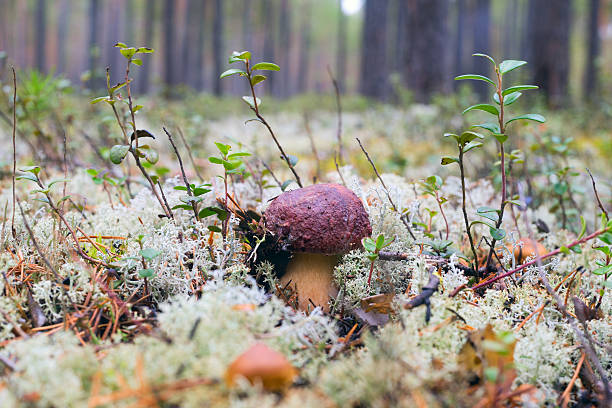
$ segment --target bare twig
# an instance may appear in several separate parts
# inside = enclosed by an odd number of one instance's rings
[[[188,157],[189,157],[195,172],[201,183],[204,179],[200,173],[194,159],[191,148],[190,147],[185,138],[181,128],[177,125],[176,127],[180,137],[188,153]]]
[[[16,193],[15,189],[16,173],[16,102],[17,88],[15,68],[12,66],[13,80],[14,89],[13,102],[13,112],[12,135],[13,159],[12,184],[12,197],[13,203],[12,220],[11,227],[12,233],[14,240],[16,237],[15,223],[16,201]]]
[[[431,317],[430,297],[437,291],[440,282],[440,278],[433,273],[433,267],[432,272],[429,279],[428,283],[423,287],[421,293],[413,298],[402,306],[406,309],[411,309],[419,306],[424,304],[426,307],[426,313],[425,320],[427,324]]]
[[[266,162],[260,159],[261,162],[265,169],[269,172],[271,176],[280,188],[282,189],[282,184],[279,180],[275,175],[271,169]]]
[[[280,152],[282,157],[285,161],[293,174],[296,181],[300,188],[303,188],[303,186],[299,176],[296,171],[288,156],[278,141],[274,132],[269,124],[261,114],[260,114],[256,96],[253,83],[251,77],[252,72],[251,70],[249,61],[247,59],[246,63],[247,79],[248,77],[251,92],[253,100],[253,105],[251,108],[255,114],[257,118],[267,129],[275,143]]]
[[[596,185],[595,181],[593,177],[593,176],[588,168],[586,168],[587,171],[591,179],[594,193],[595,196],[599,207],[605,215],[608,220],[610,219],[608,211],[605,208],[603,204],[600,199]]]
[[[337,143],[338,147],[337,150],[340,164],[342,164],[344,160],[343,159],[342,131],[342,111],[340,94],[339,85],[328,64],[327,70],[333,84],[335,92],[337,109]]]
[[[390,193],[387,187],[379,173],[374,163],[366,150],[359,139],[360,138],[356,138],[357,141],[361,149],[365,155],[368,161],[372,167],[377,177],[381,183],[384,189],[388,199],[392,207],[395,212],[399,212],[397,207],[393,201],[391,197]],[[415,240],[417,240],[413,233],[411,228],[409,222],[404,215],[399,216],[406,227],[411,237]]]
[[[183,165],[182,159],[169,131],[164,127],[163,128],[164,132],[166,133],[177,157],[179,164],[183,180],[186,187],[188,196],[193,196],[190,185],[185,172]],[[199,217],[198,213],[197,204],[193,201],[191,201],[191,205],[194,213],[195,218],[199,221]],[[161,185],[160,188],[161,190]]]
[[[337,157],[337,152],[335,152],[334,155],[334,161],[336,170],[338,174],[343,185],[346,186],[346,183],[341,172],[339,168]]]
[[[316,179],[320,181],[321,175],[321,168],[320,159],[316,147],[310,126],[309,122],[310,118],[307,112],[304,112],[303,116],[304,128],[309,139],[311,147],[316,163]]]
[[[585,319],[579,320],[583,327],[584,332],[579,329],[576,323],[576,319],[568,312],[565,304],[556,292],[552,287],[542,267],[541,258],[538,253],[537,247],[534,247],[536,254],[535,260],[538,266],[538,278],[546,290],[556,303],[557,307],[569,323],[571,327],[582,346],[591,363],[595,368],[601,379],[604,393],[604,401],[602,401],[602,406],[609,406],[612,401],[612,395],[608,378],[606,373],[598,357],[587,327]],[[523,216],[529,236],[533,241],[533,236],[526,208],[523,208]],[[522,196],[521,186],[519,184],[519,194]]]

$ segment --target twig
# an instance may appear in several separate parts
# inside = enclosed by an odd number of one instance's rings
[[[183,180],[186,187],[188,196],[193,196],[190,185],[185,172],[181,156],[173,140],[171,135],[167,129],[163,127],[164,132],[166,133],[177,157],[179,164]],[[200,219],[198,213],[197,204],[193,201],[191,201],[191,205],[196,219],[198,222]],[[160,188],[161,190],[161,185]]]
[[[589,333],[588,328],[584,319],[578,319],[583,326],[584,332],[579,329],[574,318],[567,310],[566,306],[551,285],[542,267],[541,258],[537,252],[537,247],[535,247],[536,255],[535,261],[538,263],[538,278],[546,290],[556,303],[558,308],[569,323],[571,327],[582,346],[591,363],[595,368],[601,379],[604,393],[604,399],[601,406],[610,406],[612,398],[609,381],[595,350],[594,346]],[[523,216],[530,239],[534,240],[526,208],[523,208]],[[519,194],[522,196],[521,186],[519,184]]]
[[[377,177],[381,183],[384,189],[388,199],[392,207],[395,212],[399,212],[397,207],[393,201],[391,197],[390,193],[387,187],[379,173],[374,163],[366,150],[363,146],[358,137],[356,139],[361,149],[365,155],[368,161],[372,167]],[[400,218],[406,227],[411,237],[415,240],[417,240],[413,233],[408,221],[404,215],[400,215]]]
[[[574,373],[568,385],[562,395],[558,398],[558,403],[562,404],[562,407],[567,407],[569,395],[578,376],[581,368],[586,356],[585,352],[583,351],[580,358],[578,362]]]
[[[337,152],[335,152],[334,155],[334,161],[336,170],[338,174],[343,185],[346,186],[346,183],[341,172],[339,168],[337,157]]]
[[[266,162],[260,159],[261,162],[265,169],[269,172],[271,176],[275,181],[282,190],[282,184],[275,175],[272,171],[270,167],[268,166]]]
[[[428,283],[424,286],[420,294],[416,296],[402,306],[406,309],[411,309],[419,306],[425,304],[426,306],[426,313],[425,320],[427,324],[431,317],[430,298],[437,290],[441,279],[432,272],[429,279]]]
[[[600,199],[594,178],[593,177],[593,176],[588,168],[586,168],[587,171],[591,179],[594,193],[595,196],[599,207],[605,215],[607,220],[611,219],[609,217],[609,213],[608,213]]]
[[[321,168],[320,159],[316,147],[312,133],[309,123],[309,117],[307,112],[303,113],[304,128],[309,139],[311,147],[316,163],[316,180],[320,180],[321,176]]]
[[[13,238],[16,239],[15,221],[16,203],[16,193],[15,189],[16,175],[16,98],[17,92],[16,75],[14,67],[12,67],[13,79],[14,90],[13,101],[13,112],[12,135],[13,159],[12,186],[12,199],[13,203],[12,220],[11,226]]]
[[[204,179],[200,173],[193,157],[193,155],[190,147],[188,143],[187,143],[181,128],[177,125],[176,127],[178,131],[180,137],[187,150],[188,154],[188,158],[189,157],[195,172],[201,183]]]
[[[288,156],[283,149],[278,140],[270,125],[260,113],[255,92],[253,83],[251,79],[251,74],[252,72],[250,68],[249,62],[247,59],[246,64],[247,76],[249,83],[253,100],[253,105],[251,108],[255,114],[257,118],[267,129],[275,143],[280,152],[282,157],[285,161],[293,174],[299,187],[303,189],[303,186],[299,176],[296,171]]]
[[[338,153],[340,163],[342,164],[344,160],[343,159],[342,131],[342,111],[340,94],[339,85],[328,64],[327,70],[333,84],[335,92],[337,109],[337,141],[338,147],[337,151]]]

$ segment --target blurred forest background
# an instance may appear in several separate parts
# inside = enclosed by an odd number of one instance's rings
[[[136,90],[141,93],[186,90],[202,91],[218,95],[243,93],[242,81],[219,81],[219,75],[227,66],[227,56],[234,50],[252,50],[256,60],[274,61],[283,68],[279,74],[270,76],[265,91],[280,99],[303,93],[329,92],[333,88],[327,70],[332,69],[342,93],[357,93],[384,101],[395,102],[406,88],[414,101],[427,102],[433,94],[451,92],[458,84],[452,81],[453,76],[462,73],[487,73],[491,66],[486,60],[471,57],[472,52],[488,53],[497,58],[529,60],[529,80],[543,88],[549,104],[554,107],[599,98],[612,82],[612,0],[0,0],[0,47],[2,64],[15,64],[18,69],[31,68],[64,76],[73,83],[91,89],[104,87],[104,68],[111,67],[112,82],[119,82],[124,69],[122,57],[112,45],[119,41],[132,45],[153,47],[157,52],[144,57],[144,64],[136,75]],[[474,90],[480,94],[487,89],[476,84]]]

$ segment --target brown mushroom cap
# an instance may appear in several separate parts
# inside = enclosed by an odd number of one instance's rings
[[[335,254],[342,254],[361,247],[361,239],[370,235],[372,231],[367,213],[358,197],[350,190],[343,186],[336,184],[318,184],[283,193],[273,200],[264,214],[266,228],[274,234],[284,245],[288,250],[294,252],[317,253],[330,255]]]
[[[225,379],[228,386],[235,385],[235,380],[239,377],[243,377],[253,384],[260,382],[266,390],[273,391],[280,391],[290,386],[297,375],[297,371],[289,362],[283,354],[271,349],[263,343],[256,343],[233,361],[227,369],[225,375]]]
[[[519,241],[515,247],[513,253],[515,258],[517,262],[521,263],[525,262],[527,258],[534,258],[538,255],[542,256],[548,252],[544,246],[539,242],[527,237],[522,237]],[[511,244],[508,244],[508,248],[511,252],[513,248]],[[522,246],[518,244],[522,242]]]

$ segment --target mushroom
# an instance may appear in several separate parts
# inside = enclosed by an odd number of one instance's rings
[[[234,385],[237,378],[241,377],[245,378],[252,384],[261,383],[264,388],[269,391],[280,391],[290,386],[297,375],[297,371],[289,362],[284,355],[270,348],[262,343],[256,343],[234,360],[227,369],[225,375],[226,384],[230,387]]]
[[[284,249],[291,252],[292,256],[280,281],[283,286],[289,283],[294,287],[298,297],[298,306],[300,310],[307,311],[311,305],[320,306],[325,312],[329,311],[329,298],[335,291],[333,283],[333,271],[339,260],[340,255],[361,247],[361,240],[372,232],[367,213],[358,197],[350,190],[338,184],[319,184],[283,193],[274,199],[265,212],[264,219],[266,229],[274,235]]]
[[[546,248],[539,242],[527,237],[522,237],[515,245],[513,253],[514,257],[518,263],[524,263],[527,258],[534,258],[538,255],[542,256],[547,253]],[[507,250],[512,251],[513,247],[510,243]],[[522,246],[519,244],[522,243]]]

